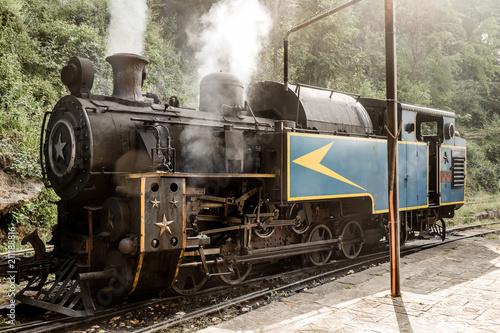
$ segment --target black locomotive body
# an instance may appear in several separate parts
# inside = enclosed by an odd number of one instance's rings
[[[339,145],[344,138],[374,150],[385,142],[383,126],[385,109],[381,101],[367,100],[308,86],[298,86],[286,91],[279,82],[260,82],[248,91],[248,103],[244,102],[243,85],[234,76],[224,73],[211,74],[201,81],[199,110],[180,108],[173,97],[168,105],[143,101],[141,89],[147,59],[129,54],[118,54],[108,58],[114,69],[114,91],[111,97],[92,95],[93,69],[89,60],[73,57],[62,72],[63,82],[68,85],[72,95],[64,96],[46,116],[42,134],[43,169],[46,180],[62,199],[58,204],[58,222],[53,232],[54,251],[46,254],[38,248],[36,259],[22,260],[18,266],[18,276],[29,279],[29,285],[16,296],[20,301],[74,316],[86,316],[98,309],[136,294],[171,288],[182,294],[192,294],[199,290],[209,278],[217,277],[227,284],[240,283],[255,264],[300,256],[311,265],[323,265],[335,254],[354,259],[359,254],[363,245],[377,244],[387,234],[387,211],[377,203],[387,195],[387,186],[375,193],[352,177],[342,177],[325,169],[326,159],[314,162],[316,157],[291,159],[295,148],[309,145],[294,140],[332,140]],[[426,193],[425,204],[406,206],[401,215],[403,239],[410,230],[422,233],[437,231],[444,235],[444,217],[453,217],[453,211],[464,202],[458,178],[465,172],[453,171],[453,183],[449,182],[450,191],[459,191],[452,201],[440,202],[438,195],[444,183],[448,190],[448,179],[441,175],[440,148],[448,146],[456,170],[465,163],[464,142],[452,133],[444,137],[445,123],[454,122],[453,113],[402,105],[400,112],[402,118],[415,125],[415,114],[441,125],[436,135],[423,135],[413,144],[426,151],[431,144],[437,145],[424,164],[426,176],[420,183],[434,182],[428,189],[437,195]],[[313,196],[316,178],[311,178],[312,189],[300,189],[309,185],[296,185],[296,181],[317,175],[329,177],[327,181],[340,181],[338,188],[327,184],[326,190]],[[345,151],[366,164],[383,165],[387,160],[375,162],[346,147]],[[366,178],[386,178],[387,174],[373,168]],[[410,125],[405,135],[416,134]],[[317,186],[319,191],[325,183],[321,178]],[[32,234],[31,242],[40,244]],[[341,186],[350,186],[346,192]]]

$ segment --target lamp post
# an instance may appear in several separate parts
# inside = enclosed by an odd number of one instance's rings
[[[385,0],[385,32],[386,36],[385,40],[386,60],[386,89],[387,111],[387,123],[386,127],[387,135],[388,161],[388,176],[389,222],[390,248],[391,286],[391,296],[396,297],[400,296],[400,242],[399,199],[398,172],[398,139],[402,126],[398,126],[397,91],[396,51],[395,36],[395,0]]]

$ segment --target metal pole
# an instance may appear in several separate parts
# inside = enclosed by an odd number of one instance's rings
[[[395,0],[385,0],[386,64],[387,127],[388,167],[388,181],[389,215],[390,246],[391,286],[391,296],[396,297],[401,296],[400,289],[400,227],[399,214],[398,161],[398,148],[397,144],[401,125],[398,130],[397,89],[395,33],[396,29],[395,24]]]

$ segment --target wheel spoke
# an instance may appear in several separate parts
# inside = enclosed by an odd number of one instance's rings
[[[241,264],[236,266],[232,267],[233,271],[231,274],[224,274],[219,276],[220,279],[224,282],[231,285],[239,284],[240,283],[247,277],[251,270],[252,266],[252,264]],[[219,267],[219,265],[217,269],[219,273],[227,273],[231,270],[226,266]]]
[[[343,242],[342,247],[342,254],[347,258],[352,259],[358,256],[361,250],[363,243],[363,233],[360,225],[355,221],[346,221],[341,228],[341,234]]]
[[[293,231],[298,234],[302,234],[306,233],[309,227],[309,224],[307,220],[306,208],[310,204],[294,204],[289,210],[286,215],[286,219],[295,219],[296,223],[291,227]]]
[[[319,224],[315,226],[311,226],[308,232],[306,239],[307,242],[312,242],[325,240],[329,240],[333,238],[330,230],[325,224]],[[319,266],[326,264],[331,256],[332,252],[331,250],[324,250],[307,254],[306,257],[307,261],[308,261],[314,265]]]
[[[261,227],[256,227],[252,229],[257,236],[261,238],[267,238],[271,236],[275,231],[275,227],[269,227],[265,228]],[[274,211],[275,207],[273,204],[269,204],[265,203],[267,204],[262,204],[260,207],[260,212],[263,213],[268,213]],[[256,207],[253,212],[255,214],[257,213],[258,207]]]
[[[197,292],[203,287],[206,282],[208,278],[196,267],[191,268],[184,268],[180,270],[176,281],[172,287],[173,290],[182,295],[191,295]]]

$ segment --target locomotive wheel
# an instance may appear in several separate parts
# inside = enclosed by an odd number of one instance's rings
[[[313,242],[318,241],[329,240],[333,238],[332,233],[329,227],[324,224],[312,224],[306,236],[306,242]],[[311,263],[316,266],[321,266],[327,263],[330,258],[332,254],[332,250],[324,250],[322,251],[314,252],[305,254],[306,261]]]
[[[400,228],[400,246],[403,246],[406,242],[408,240],[409,234],[408,225],[407,227],[406,221],[402,220],[401,219]]]
[[[361,251],[364,240],[364,235],[361,227],[359,223],[353,220],[349,220],[344,222],[340,229],[341,229],[340,234],[342,241],[341,252],[343,256],[349,259],[353,259],[357,257]]]
[[[254,232],[258,237],[263,238],[267,238],[271,236],[274,233],[275,229],[274,227],[255,227],[257,228],[253,228]]]
[[[296,204],[294,204],[289,210],[287,213],[287,219],[295,219],[295,225],[291,226],[292,230],[298,234],[303,234],[307,231],[309,227],[309,223],[307,220],[306,207],[302,205]]]
[[[217,272],[223,274],[218,276],[224,283],[231,285],[235,285],[241,283],[247,277],[250,272],[252,267],[252,263],[244,263],[240,264],[231,266],[232,273],[228,266],[217,266]]]
[[[181,295],[190,295],[194,294],[200,290],[205,284],[208,278],[198,267],[187,267],[180,269],[176,280],[172,287],[174,291]]]
[[[274,233],[275,229],[274,227],[268,227],[258,226],[260,227],[253,228],[254,233],[259,237],[262,238],[267,238],[271,236]],[[266,203],[266,204],[261,205],[261,213],[266,213],[273,212],[275,209],[275,205],[271,204]],[[256,207],[253,213],[256,214],[257,212],[258,207]]]
[[[408,225],[404,216],[401,216],[400,221],[400,236],[399,240],[400,246],[401,246],[405,245],[407,241],[410,236],[411,231],[408,226]],[[389,226],[384,226],[384,230],[383,228],[382,231],[384,235],[386,240],[390,242],[390,237]]]

